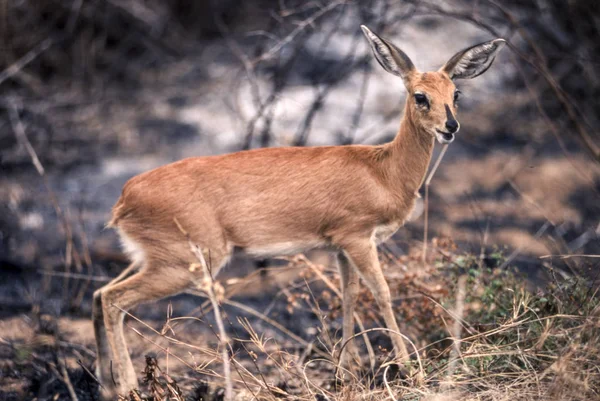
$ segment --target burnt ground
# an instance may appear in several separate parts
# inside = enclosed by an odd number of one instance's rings
[[[18,115],[46,171],[43,178],[36,173],[28,154],[13,134],[14,122],[7,118],[0,121],[2,166],[0,172],[0,258],[2,278],[0,285],[0,352],[2,384],[0,398],[13,399],[67,397],[59,368],[64,365],[81,399],[94,399],[95,383],[78,362],[93,372],[94,355],[93,334],[89,317],[91,292],[126,265],[113,231],[103,229],[111,207],[125,181],[141,171],[188,156],[239,150],[252,110],[248,85],[239,79],[239,69],[227,54],[224,44],[214,44],[182,60],[145,72],[139,88],[74,88],[60,82],[43,98],[25,98],[28,107]],[[512,266],[517,266],[534,285],[543,285],[552,274],[567,275],[581,272],[594,275],[598,265],[577,259],[539,258],[547,254],[599,254],[600,208],[600,166],[581,151],[571,137],[556,138],[538,118],[512,113],[515,105],[534,101],[528,96],[505,88],[515,71],[501,65],[509,59],[501,57],[487,75],[465,84],[463,92],[471,92],[461,108],[461,132],[444,159],[430,188],[429,237],[450,237],[462,252],[483,255],[483,260],[501,252]],[[299,274],[276,269],[253,277],[233,299],[273,319],[312,345],[318,348],[322,323],[310,299],[294,309],[293,285],[306,286]],[[389,139],[397,127],[403,92],[401,85],[377,69],[365,99],[365,110],[356,132],[355,142],[376,143]],[[171,354],[186,355],[183,363],[161,351],[169,343],[140,323],[128,318],[128,325],[145,335],[126,330],[136,367],[141,371],[146,353],[158,354],[161,365],[188,388],[207,376],[194,373],[187,364],[200,364],[203,357],[183,346],[168,345]],[[361,81],[352,78],[340,85],[321,109],[307,144],[337,143],[341,121],[355,111],[343,101],[355,97]],[[301,81],[283,93],[271,145],[288,145],[313,96],[310,87]],[[173,317],[204,316],[197,308],[204,300],[192,295],[184,295],[138,308],[132,313],[160,330],[172,304]],[[424,221],[421,214],[383,247],[397,256],[420,250]],[[256,331],[273,339],[273,349],[284,350],[295,358],[304,358],[313,351],[254,316],[247,315]],[[208,317],[172,327],[178,338],[200,348],[217,344]],[[254,265],[241,256],[234,261],[221,279],[225,284],[254,272]],[[245,313],[225,305],[234,336],[249,337],[237,319]],[[427,37],[433,47],[435,42],[445,59],[448,45],[440,33]],[[478,39],[482,34],[472,29],[463,29],[458,38],[465,43]],[[406,30],[403,39],[425,34],[426,24]],[[277,371],[268,357],[260,360],[266,375]],[[328,322],[330,332],[339,336],[340,320]],[[320,263],[333,270],[331,261],[324,255],[314,255]],[[438,56],[430,55],[424,64],[439,64]],[[387,275],[407,274],[401,265]],[[505,121],[517,118],[523,121],[518,127]],[[379,346],[388,347],[387,340],[381,337]],[[75,259],[69,247],[77,249]]]

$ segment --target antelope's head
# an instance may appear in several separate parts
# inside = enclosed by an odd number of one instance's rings
[[[479,76],[490,67],[499,51],[506,42],[502,39],[497,39],[479,44],[463,50],[454,55],[448,62],[437,71],[429,72],[421,72],[417,70],[408,56],[401,50],[387,40],[380,37],[363,25],[361,27],[368,40],[376,59],[386,71],[402,78],[408,92],[408,106],[406,110],[412,114],[413,121],[421,127],[421,131],[433,136],[442,144],[448,144],[452,142],[460,127],[456,117],[458,102],[461,93],[456,87],[453,81],[457,79],[469,79]]]

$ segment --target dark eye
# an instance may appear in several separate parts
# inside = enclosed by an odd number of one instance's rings
[[[429,106],[429,103],[426,96],[424,94],[418,93],[414,95],[414,96],[416,103],[419,106]]]
[[[457,103],[459,100],[461,96],[461,94],[463,93],[458,90],[457,89],[454,93],[454,95],[453,99],[454,103]]]

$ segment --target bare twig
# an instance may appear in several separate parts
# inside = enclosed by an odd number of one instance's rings
[[[11,101],[7,106],[9,117],[13,131],[17,139],[26,149],[37,172],[43,180],[44,186],[57,217],[61,223],[64,231],[66,245],[65,260],[65,272],[63,286],[63,299],[67,299],[68,280],[73,259],[79,268],[80,259],[79,254],[75,248],[73,240],[73,231],[68,217],[60,206],[56,195],[52,189],[44,168],[36,152],[27,136],[25,128],[19,115],[19,106]]]
[[[19,116],[19,112],[17,106],[11,103],[8,109],[10,119],[13,129],[14,133],[18,140],[25,148],[29,155],[31,159],[32,163],[36,169],[39,175],[43,177],[45,176],[45,170],[27,136],[22,122]],[[0,77],[0,84],[1,82],[1,75]]]
[[[566,255],[545,255],[538,257],[541,259],[555,258],[564,259],[568,259],[577,257],[586,258],[600,258],[600,255],[582,254],[570,254]]]
[[[94,276],[86,274],[73,273],[67,272],[42,271],[41,271],[39,271],[39,274],[50,276],[65,277],[72,279],[83,280],[87,280],[97,282],[109,282],[113,279],[111,277],[101,276]]]
[[[77,362],[80,367],[98,384],[100,388],[104,387],[102,383],[99,380],[94,373],[93,373],[85,366],[81,360],[78,360]]]
[[[55,43],[55,39],[51,38],[47,38],[6,69],[0,73],[0,85],[7,79],[8,79],[20,72],[25,66],[31,62]]]
[[[202,251],[198,246],[192,242],[188,233],[183,228],[176,218],[173,220],[181,232],[186,236],[189,245],[192,252],[200,262],[203,273],[203,279],[201,283],[200,289],[206,292],[212,304],[216,322],[219,332],[219,339],[222,349],[221,348],[224,375],[225,381],[225,401],[233,401],[233,390],[231,378],[231,365],[228,352],[229,344],[229,340],[223,322],[219,305],[219,301],[216,294],[216,284]],[[222,293],[222,287],[220,292]]]
[[[67,388],[70,397],[72,401],[79,401],[72,383],[69,377],[64,356],[59,346],[57,349],[57,364],[60,371],[60,375],[59,378]]]
[[[289,337],[296,341],[303,346],[307,347],[311,344],[309,343],[293,333],[277,322],[269,318],[263,314],[241,303],[230,300],[223,300],[222,302],[226,304],[237,308],[243,311],[255,316],[276,328]]]
[[[394,395],[394,394],[388,382],[387,375],[389,369],[391,365],[387,365],[383,373],[383,378],[385,386],[392,401],[397,401],[397,399]]]
[[[254,63],[271,58],[276,54],[286,45],[292,41],[296,36],[306,28],[314,23],[321,17],[330,11],[339,6],[346,3],[346,0],[339,0],[330,3],[326,6],[323,7],[306,19],[298,23],[296,28],[284,38],[278,42],[271,48],[269,50],[253,60],[252,63]]]
[[[425,182],[425,187],[424,226],[423,249],[422,254],[423,264],[426,264],[427,260],[428,231],[428,217],[429,195],[429,188],[431,181],[445,154],[448,148],[448,144],[445,144],[442,148],[439,155]]]

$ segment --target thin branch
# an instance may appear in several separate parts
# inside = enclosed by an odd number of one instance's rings
[[[6,80],[12,77],[18,73],[27,65],[49,48],[55,43],[55,39],[52,38],[48,38],[44,40],[18,60],[6,69],[0,73],[0,85]]]
[[[447,151],[449,145],[445,144],[442,149],[439,155],[425,182],[425,186],[424,227],[424,235],[422,256],[423,264],[426,264],[427,258],[428,234],[428,221],[429,191],[429,187],[432,179],[440,164],[442,159]]]
[[[225,393],[224,397],[225,401],[233,401],[233,390],[231,376],[231,365],[228,352],[229,344],[229,340],[224,326],[216,293],[216,284],[202,251],[198,246],[192,242],[190,236],[175,218],[174,220],[180,231],[186,236],[189,245],[192,252],[200,262],[204,276],[201,285],[201,289],[206,292],[212,304],[216,322],[219,332],[219,339],[222,349],[221,351],[222,355],[223,368],[226,386],[225,387]]]
[[[541,259],[555,258],[564,259],[568,259],[576,257],[589,258],[600,258],[600,255],[579,254],[571,254],[567,255],[545,255],[538,257]]]
[[[269,59],[279,52],[283,47],[289,43],[301,32],[307,27],[313,24],[321,17],[333,9],[341,5],[346,3],[346,0],[342,0],[333,2],[322,8],[306,19],[297,24],[297,27],[284,38],[281,40],[269,50],[253,60],[252,59],[252,64]]]

